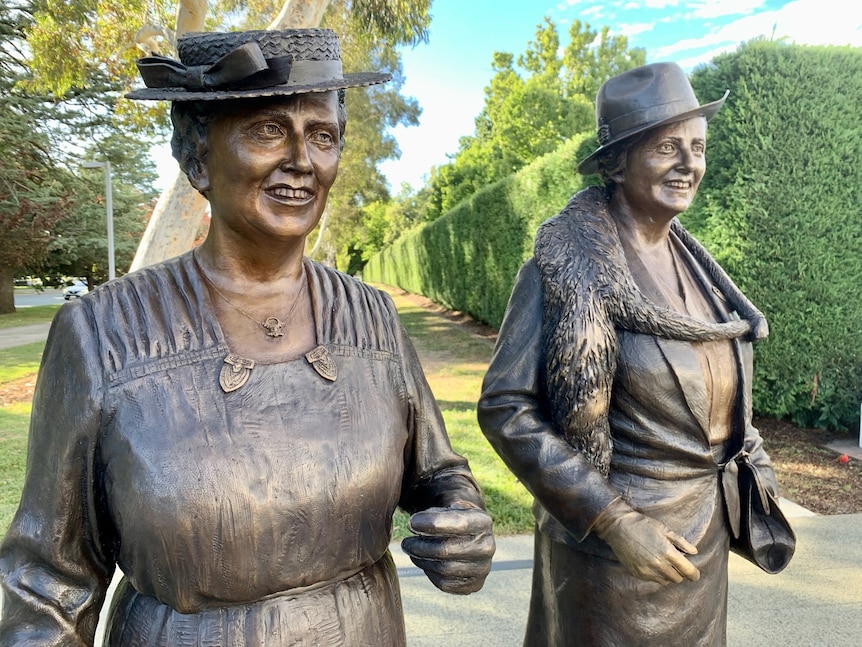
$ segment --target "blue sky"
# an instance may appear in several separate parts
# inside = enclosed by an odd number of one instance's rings
[[[401,93],[416,98],[423,110],[419,126],[393,130],[402,152],[401,160],[385,162],[381,167],[395,193],[404,181],[418,189],[432,166],[448,162],[447,154],[456,153],[460,136],[473,134],[473,121],[484,105],[484,90],[492,77],[491,64],[494,51],[522,54],[545,15],[557,24],[562,46],[566,45],[572,20],[580,20],[598,31],[607,24],[612,34],[627,35],[630,47],[644,47],[648,62],[672,60],[689,69],[756,36],[773,36],[802,44],[830,44],[862,46],[862,5],[855,0],[612,0],[604,2],[596,0],[454,0],[433,0],[429,43],[403,50],[402,57],[406,81]]]

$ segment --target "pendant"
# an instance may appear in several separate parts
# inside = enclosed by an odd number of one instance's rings
[[[337,366],[329,352],[324,346],[320,345],[305,355],[306,358],[319,375],[328,380],[334,382],[337,377]]]
[[[219,377],[219,383],[222,389],[225,393],[229,393],[238,389],[245,385],[255,364],[253,360],[243,358],[237,355],[229,354],[224,358],[224,364],[221,369]]]
[[[261,325],[268,331],[267,335],[275,338],[283,336],[283,327],[284,325],[282,321],[275,317],[268,317]]]

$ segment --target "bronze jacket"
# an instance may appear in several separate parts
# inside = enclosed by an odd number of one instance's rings
[[[534,510],[539,528],[558,541],[587,552],[613,558],[609,547],[589,531],[603,509],[619,496],[635,508],[658,519],[696,545],[715,515],[725,515],[719,490],[721,456],[716,457],[708,441],[707,398],[701,366],[688,341],[631,330],[636,326],[612,321],[602,303],[614,296],[601,282],[618,272],[621,254],[613,240],[591,242],[588,254],[579,249],[586,243],[571,238],[573,232],[581,231],[580,219],[573,225],[560,226],[560,218],[580,217],[603,203],[593,188],[574,197],[568,208],[538,235],[537,257],[526,262],[518,274],[477,408],[480,426],[495,450],[535,498]],[[738,397],[733,409],[735,437],[726,450],[728,457],[743,444],[774,489],[774,475],[757,430],[751,424],[752,347],[749,342],[736,337],[732,342],[737,370]],[[580,428],[562,430],[559,421],[565,418],[553,410],[561,404],[580,407],[579,420],[609,432],[607,471],[577,441]],[[673,233],[674,242],[686,251],[717,311],[730,323],[736,318],[728,306],[728,283],[714,280],[700,256]],[[579,380],[592,386],[582,389],[579,400],[559,391],[559,385]],[[569,290],[558,286],[578,262],[577,282]],[[604,330],[609,342],[589,337],[584,321]],[[541,255],[557,253],[558,265],[544,263]],[[579,321],[563,331],[559,322],[566,316]],[[565,356],[548,357],[548,348],[563,349]],[[601,376],[603,367],[611,367],[611,375]],[[629,302],[620,309],[636,310]],[[566,294],[565,301],[548,304]],[[753,308],[746,315],[759,315]]]

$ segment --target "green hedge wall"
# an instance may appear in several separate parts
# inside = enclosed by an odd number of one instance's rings
[[[559,211],[573,193],[585,186],[584,180],[576,171],[577,161],[594,148],[594,138],[584,136],[572,140],[513,175],[475,194],[442,217],[403,237],[371,258],[363,269],[363,278],[368,281],[397,286],[408,291],[421,294],[446,307],[467,313],[477,320],[499,327],[519,267],[532,253],[533,237],[539,224]]]
[[[702,241],[770,321],[770,337],[755,348],[754,404],[756,412],[826,429],[857,428],[862,397],[862,155],[862,111],[858,106],[862,91],[862,48],[814,47],[755,40],[693,72],[691,81],[701,102],[713,101],[730,88],[728,102],[710,123],[708,134],[708,169],[694,205],[681,218],[686,227]],[[568,143],[513,176],[476,194],[440,219],[411,234],[371,259],[364,269],[364,279],[402,287],[493,325],[500,324],[517,268],[530,254],[537,225],[560,210],[585,181],[576,172],[576,162],[596,146],[592,136]]]
[[[755,40],[692,74],[692,84],[702,101],[711,100],[730,88],[728,102],[710,123],[707,152],[708,168],[695,205],[681,217],[686,227],[708,247],[770,321],[770,337],[757,346],[754,403],[759,413],[788,418],[801,425],[831,429],[856,428],[862,396],[862,110],[862,48],[814,47]]]

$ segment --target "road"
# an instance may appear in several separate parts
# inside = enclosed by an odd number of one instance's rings
[[[14,294],[14,302],[16,308],[21,308],[44,305],[50,305],[62,303],[64,301],[61,289],[55,288],[46,288],[41,292],[31,288],[24,289],[16,288]]]

